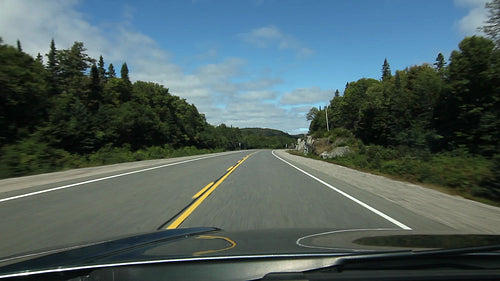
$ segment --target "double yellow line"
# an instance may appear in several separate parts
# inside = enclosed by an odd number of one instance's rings
[[[220,178],[217,180],[208,184],[203,188],[199,191],[192,197],[195,201],[180,215],[169,225],[165,229],[174,229],[178,227],[204,200],[224,181],[230,174],[255,152],[244,157],[243,159],[239,160],[237,164],[228,168],[227,172]]]

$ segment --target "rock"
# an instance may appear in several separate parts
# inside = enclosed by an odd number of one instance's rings
[[[305,139],[301,138],[298,139],[296,149],[306,155],[313,151],[313,148],[314,140],[311,136],[307,136]]]
[[[351,150],[348,146],[344,146],[342,147],[337,147],[335,148],[329,152],[326,151],[320,154],[320,158],[321,157],[324,159],[330,159],[332,158],[344,156],[353,152]]]

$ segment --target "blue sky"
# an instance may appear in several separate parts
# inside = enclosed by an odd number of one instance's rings
[[[417,64],[432,63],[440,51],[447,57],[464,37],[479,33],[475,30],[485,20],[484,0],[427,0],[279,1],[275,0],[227,1],[196,0],[190,1],[150,1],[2,0],[0,4],[0,35],[5,42],[14,45],[19,38],[25,51],[34,55],[47,52],[50,40],[54,37],[57,49],[68,48],[75,41],[83,41],[92,57],[103,56],[106,63],[113,63],[117,69],[126,60],[132,80],[154,81],[168,87],[173,95],[177,95],[196,105],[200,112],[205,114],[209,123],[216,125],[223,123],[240,127],[264,127],[278,129],[294,134],[306,132],[309,127],[304,115],[310,107],[326,105],[337,88],[342,93],[346,83],[363,77],[380,78],[382,61],[387,58],[393,71]]]

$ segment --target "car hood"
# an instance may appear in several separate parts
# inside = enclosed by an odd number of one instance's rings
[[[201,227],[158,231],[82,245],[46,250],[0,259],[0,277],[15,273],[38,272],[100,266],[121,265],[161,262],[176,262],[209,259],[265,257],[284,255],[305,255],[324,254],[343,255],[357,253],[400,250],[424,250],[440,248],[459,248],[500,244],[500,235],[453,234],[449,233],[431,234],[421,232],[392,229],[356,229],[342,230],[320,229],[283,229],[240,231],[226,231],[210,227]]]

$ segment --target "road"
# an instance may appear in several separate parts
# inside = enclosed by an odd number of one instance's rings
[[[411,209],[379,195],[286,158],[284,151],[256,150],[223,153],[153,162],[144,162],[141,166],[107,170],[103,167],[101,173],[77,174],[72,177],[59,177],[51,174],[27,178],[22,186],[7,185],[8,180],[0,181],[0,258],[31,250],[89,241],[101,240],[116,236],[152,231],[156,229],[199,226],[215,226],[227,230],[242,230],[280,228],[328,228],[333,230],[390,228],[412,230],[453,231],[453,227],[429,216],[425,217]],[[498,212],[494,208],[492,215],[497,216]],[[40,185],[35,184],[40,178]]]

